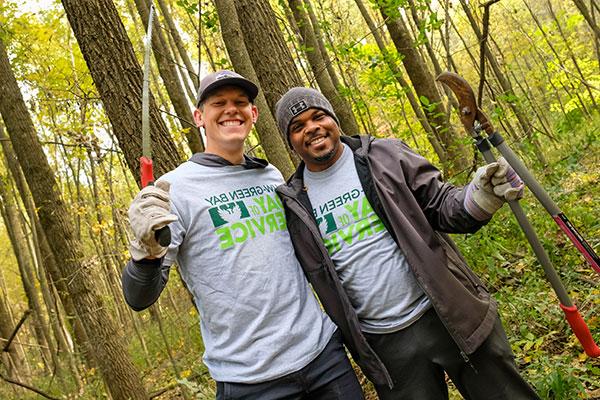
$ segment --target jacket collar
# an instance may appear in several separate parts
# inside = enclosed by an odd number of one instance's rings
[[[196,153],[188,160],[204,166],[213,167],[220,167],[236,165],[229,161],[217,155],[209,153]],[[269,164],[266,160],[254,157],[249,156],[244,153],[244,160],[240,165],[245,169],[249,169],[264,168]]]

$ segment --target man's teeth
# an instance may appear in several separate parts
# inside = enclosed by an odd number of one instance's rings
[[[237,126],[241,125],[241,122],[239,121],[225,121],[221,123],[224,126]]]
[[[325,137],[320,137],[318,138],[313,140],[308,143],[311,145],[317,145],[321,143],[321,142],[325,140]]]

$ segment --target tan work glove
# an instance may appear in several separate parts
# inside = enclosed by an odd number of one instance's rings
[[[178,219],[176,215],[170,213],[170,200],[169,196],[170,182],[158,180],[154,186],[150,185],[143,188],[133,200],[128,210],[129,222],[135,238],[131,241],[129,250],[133,260],[140,260],[146,258],[160,258],[166,253],[167,248],[160,245],[155,238],[155,231]]]
[[[477,170],[473,179],[467,188],[464,203],[467,212],[476,219],[482,221],[490,218],[505,202],[519,199],[523,197],[523,192],[524,184],[520,178],[504,158],[502,157],[495,162],[481,167]]]

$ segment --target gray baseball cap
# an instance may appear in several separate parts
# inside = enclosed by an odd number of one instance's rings
[[[258,87],[254,83],[235,72],[228,70],[220,70],[206,76],[201,80],[196,103],[196,107],[209,96],[212,91],[224,86],[237,86],[244,90],[252,103],[258,94]]]
[[[292,119],[310,108],[316,108],[325,112],[331,116],[339,126],[339,121],[335,113],[331,104],[323,94],[316,90],[311,88],[295,87],[287,91],[276,104],[275,116],[280,130],[287,137],[289,143],[289,127]]]

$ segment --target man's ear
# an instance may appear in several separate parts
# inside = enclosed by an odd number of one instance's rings
[[[194,110],[193,117],[197,127],[199,127],[199,128],[204,126],[204,122],[202,116],[202,111],[198,108]]]
[[[258,118],[258,110],[257,106],[253,104],[252,107],[252,119],[253,123],[257,123],[256,122]]]

